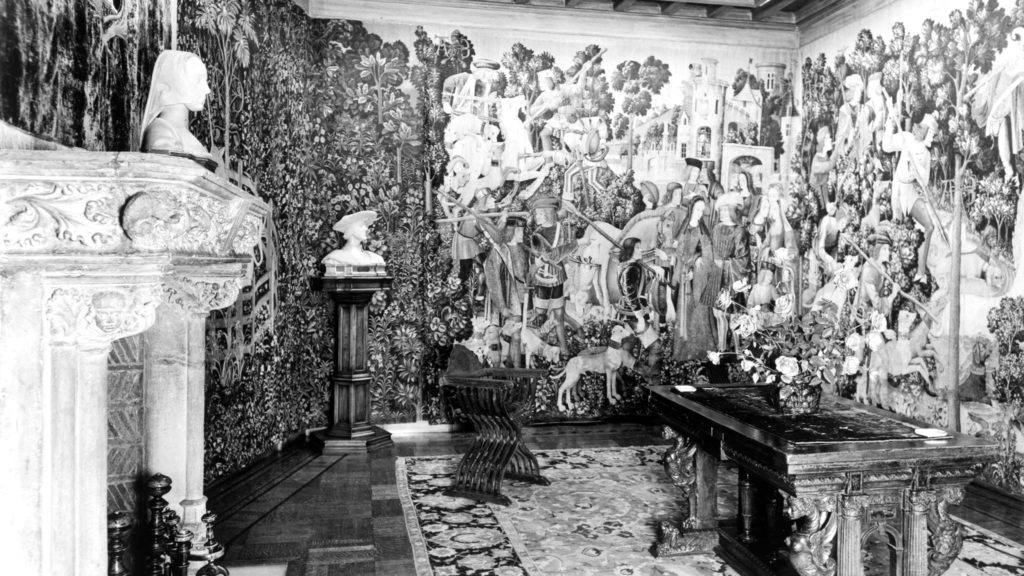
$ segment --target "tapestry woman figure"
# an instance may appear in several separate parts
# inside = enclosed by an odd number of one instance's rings
[[[713,307],[713,313],[716,320],[717,350],[726,350],[729,314],[732,310],[733,283],[741,279],[748,283],[750,267],[747,232],[737,223],[737,213],[743,202],[739,194],[728,193],[717,200],[718,221],[711,232],[712,248],[711,260],[705,264],[709,266],[707,283],[701,293],[699,302]]]
[[[701,302],[700,297],[708,283],[712,251],[711,235],[704,217],[707,209],[707,200],[699,195],[688,199],[689,220],[677,245],[675,270],[672,279],[672,284],[677,293],[677,312],[678,316],[676,332],[673,342],[673,359],[679,361],[702,358],[715,347],[715,335],[714,318],[711,305]]]

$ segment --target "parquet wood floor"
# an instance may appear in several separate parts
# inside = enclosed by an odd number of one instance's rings
[[[395,483],[395,457],[462,454],[472,441],[472,432],[395,437],[395,447],[364,455],[326,456],[307,446],[295,446],[210,489],[208,507],[219,514],[217,536],[228,548],[223,563],[227,568],[263,564],[288,564],[287,576],[415,576],[415,570]],[[583,425],[530,427],[526,431],[527,444],[534,450],[663,444],[659,426],[634,424]],[[971,488],[963,505],[952,511],[967,520],[1024,544],[1024,508],[1016,501]]]

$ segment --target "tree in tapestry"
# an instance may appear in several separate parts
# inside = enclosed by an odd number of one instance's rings
[[[1016,64],[1024,54],[1020,5],[1008,14],[993,0],[971,0],[963,10],[954,10],[946,22],[926,20],[918,34],[909,34],[902,24],[895,24],[888,39],[865,29],[859,33],[853,50],[828,65],[824,55],[805,63],[803,90],[804,131],[801,161],[804,175],[796,190],[811,208],[801,227],[802,240],[819,269],[807,276],[817,280],[804,288],[810,307],[833,294],[837,272],[820,267],[822,262],[846,263],[857,279],[837,302],[857,318],[872,313],[885,328],[877,337],[869,337],[870,327],[851,330],[847,343],[858,364],[837,380],[834,392],[943,426],[998,437],[1005,449],[1002,461],[984,472],[995,483],[1019,493],[1024,487],[1021,465],[1024,448],[1024,417],[1015,360],[1021,339],[1016,336],[1024,287],[1016,267],[1024,241],[1020,228],[1020,117],[1011,103],[1022,96]]]

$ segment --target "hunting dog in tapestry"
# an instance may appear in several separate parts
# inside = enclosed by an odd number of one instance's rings
[[[618,372],[623,367],[631,367],[636,360],[631,353],[622,347],[622,341],[633,334],[629,327],[618,324],[613,327],[609,346],[599,346],[586,349],[567,361],[564,369],[554,375],[554,379],[565,378],[559,387],[557,397],[558,410],[565,412],[574,408],[570,393],[575,387],[584,373],[604,373],[606,378],[606,394],[611,404],[616,404],[621,398],[617,391]]]

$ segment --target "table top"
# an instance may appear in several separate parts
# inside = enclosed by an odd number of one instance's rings
[[[922,465],[975,465],[993,461],[997,458],[998,444],[994,439],[979,438],[951,432],[939,438],[928,438],[915,433],[915,429],[935,428],[929,424],[842,398],[822,397],[819,413],[804,415],[781,415],[768,404],[769,386],[708,386],[689,392],[678,392],[671,386],[651,387],[653,408],[664,418],[688,432],[728,444],[730,451],[742,453],[780,472],[791,474],[824,470],[888,469]]]

